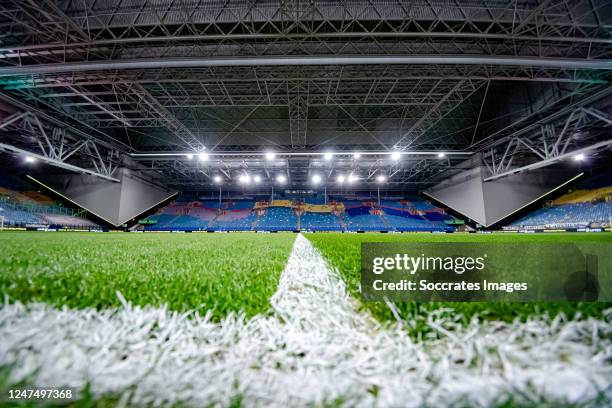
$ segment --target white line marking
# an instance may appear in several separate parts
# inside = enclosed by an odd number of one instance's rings
[[[272,301],[275,316],[259,316],[249,321],[232,314],[220,323],[211,323],[208,318],[172,312],[162,308],[126,306],[116,310],[58,310],[44,304],[5,304],[0,310],[0,365],[13,364],[12,380],[17,381],[32,374],[36,385],[82,387],[89,381],[94,394],[121,393],[124,401],[134,404],[182,404],[189,406],[228,405],[238,396],[244,406],[303,406],[341,401],[347,406],[372,407],[391,407],[446,406],[459,403],[472,406],[489,406],[511,394],[520,401],[585,402],[603,396],[597,405],[606,406],[612,399],[612,310],[601,320],[591,318],[578,321],[558,319],[532,318],[526,323],[472,323],[465,328],[435,313],[428,316],[428,325],[444,334],[441,339],[414,343],[403,330],[383,329],[367,315],[355,311],[355,302],[348,296],[343,283],[307,239],[299,234]]]

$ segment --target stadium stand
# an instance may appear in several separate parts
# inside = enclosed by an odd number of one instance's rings
[[[256,218],[255,213],[249,209],[240,209],[236,210],[224,211],[209,224],[209,230],[224,231],[248,231],[253,229],[253,224]]]
[[[378,215],[368,214],[358,214],[356,215],[348,215],[345,219],[348,231],[389,231],[393,229]]]
[[[580,184],[576,190],[570,192],[555,200],[544,208],[539,209],[504,227],[505,230],[528,230],[551,229],[563,229],[586,228],[590,227],[597,228],[609,226],[612,215],[612,182],[609,176],[599,176],[586,180]]]
[[[342,221],[339,216],[329,213],[324,213],[304,212],[300,217],[300,229],[307,231],[343,231]]]
[[[263,231],[292,231],[297,230],[297,217],[292,208],[284,207],[269,207],[262,216],[258,217],[256,225],[256,230]]]
[[[87,213],[82,210],[78,210],[61,206],[51,198],[35,190],[26,182],[16,177],[4,175],[0,178],[0,215],[4,220],[4,225],[11,227],[42,227],[65,228],[100,228],[97,224],[83,217]]]
[[[454,227],[446,222],[454,219],[441,209],[412,197],[409,201],[399,197],[387,198],[378,203],[370,197],[327,197],[302,197],[296,196],[270,199],[272,197],[227,198],[219,204],[218,200],[189,196],[190,201],[180,198],[162,208],[155,214],[146,218],[143,222],[145,230],[154,231],[174,230],[179,231],[187,230],[230,231],[346,231],[355,232],[378,231],[453,231]]]

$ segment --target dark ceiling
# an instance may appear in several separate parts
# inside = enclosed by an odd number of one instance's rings
[[[431,184],[475,154],[481,154],[493,174],[502,174],[509,158],[516,157],[513,165],[545,159],[609,139],[612,59],[612,1],[311,1],[307,2],[166,0],[0,0],[0,141],[2,149],[13,154],[37,153],[50,162],[80,167],[112,179],[114,169],[126,163],[176,188],[212,188],[216,174],[232,185],[245,171],[271,180],[283,172],[292,186],[305,186],[314,172],[333,179],[340,174],[356,174],[364,185],[375,184],[375,176],[382,174],[399,190],[410,190]],[[207,161],[185,157],[206,150]],[[546,150],[560,137],[565,149]],[[400,161],[390,160],[392,151],[403,152]],[[325,160],[321,152],[337,152],[333,160]],[[275,161],[265,160],[266,151],[276,151]],[[365,154],[358,161],[350,154],[355,151]]]

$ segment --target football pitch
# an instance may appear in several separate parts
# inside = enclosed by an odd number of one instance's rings
[[[612,305],[608,303],[361,303],[359,299],[360,245],[364,242],[611,242],[612,234],[354,234],[322,233],[301,235],[278,233],[157,234],[5,232],[0,233],[0,287],[5,298],[0,314],[0,363],[3,368],[2,388],[22,384],[73,386],[81,399],[91,405],[126,405],[235,406],[288,405],[335,406],[537,406],[544,403],[554,406],[609,405],[611,392]],[[554,381],[546,371],[552,369],[569,373]]]

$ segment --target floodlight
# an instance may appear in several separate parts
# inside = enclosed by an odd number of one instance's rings
[[[188,160],[192,160],[194,157],[194,155],[192,154],[187,154],[186,156]]]
[[[439,152],[437,155],[438,158],[443,158],[447,155],[443,152]]]
[[[343,175],[338,175],[337,178],[337,182],[341,184],[344,183],[345,179],[345,176]]]
[[[395,161],[399,161],[401,158],[401,153],[397,151],[391,153],[391,159]]]
[[[207,161],[209,159],[209,155],[206,153],[200,153],[199,152],[198,157],[200,160],[201,161]]]
[[[386,176],[381,174],[376,177],[376,180],[377,182],[382,184],[382,183],[386,182],[387,179]]]
[[[321,177],[318,175],[316,174],[312,176],[312,180],[313,184],[317,184],[321,181]]]
[[[585,155],[582,153],[578,153],[580,154],[577,154],[573,157],[575,161],[583,161],[585,159]]]
[[[283,184],[285,183],[287,179],[285,175],[281,174],[280,173],[277,177],[277,182],[281,184]]]
[[[257,176],[254,176],[254,180],[256,184],[257,183],[261,182],[261,177],[259,175],[255,175]]]
[[[250,182],[250,177],[249,175],[245,173],[239,177],[239,181],[244,184]]]
[[[358,177],[352,174],[351,173],[348,177],[348,182],[351,184],[357,181],[358,179]]]
[[[360,154],[362,153],[356,152],[354,153],[353,154],[353,158],[356,159],[360,159],[362,155]]]
[[[267,160],[269,160],[270,161],[275,159],[276,155],[274,152],[267,152],[265,156]]]
[[[28,163],[33,163],[37,160],[34,157],[30,156],[26,156],[25,158],[25,162]]]
[[[328,161],[332,160],[334,155],[333,154],[332,152],[328,152],[324,154],[324,158],[327,162]]]
[[[215,175],[213,178],[213,180],[216,184],[220,184],[222,180],[222,179],[219,175]]]

